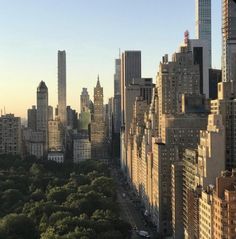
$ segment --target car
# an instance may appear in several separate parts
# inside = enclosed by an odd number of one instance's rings
[[[148,232],[146,231],[140,230],[139,232],[138,230],[138,235],[145,238],[150,238],[150,236]]]

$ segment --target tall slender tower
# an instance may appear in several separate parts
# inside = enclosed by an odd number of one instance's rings
[[[234,0],[223,0],[222,3],[223,4],[222,9],[222,45],[223,43],[222,50],[223,50],[222,55],[222,77],[224,82],[236,81],[236,66],[235,68],[236,62],[236,1]],[[234,90],[235,88],[236,90],[236,84],[234,84]]]
[[[37,121],[36,125],[37,127],[37,131],[43,132],[44,136],[44,150],[46,153],[48,146],[47,148],[48,142],[48,89],[44,81],[41,81],[37,89]]]
[[[211,57],[212,59],[211,40],[212,36],[211,29],[211,0],[195,0],[195,9],[196,13],[195,16],[196,20],[195,21],[196,27],[195,29],[196,33],[196,37],[197,39],[206,40],[207,44],[208,42],[209,56],[209,68],[211,68]]]
[[[105,128],[104,115],[103,94],[103,89],[100,84],[99,77],[98,77],[96,86],[94,89],[94,116],[91,123],[91,142],[92,158],[102,159],[107,156],[107,151],[105,143]]]
[[[141,78],[141,51],[124,51],[126,52],[122,53],[121,60],[121,115],[122,119],[121,120],[121,124],[124,126],[126,122],[125,123],[124,111],[126,110],[125,99],[125,88],[130,84],[131,84],[133,79],[137,79]]]
[[[114,117],[114,133],[118,134],[120,133],[121,121],[121,59],[116,59],[115,62],[115,66],[114,83],[114,113],[113,111]]]
[[[122,53],[121,60],[121,125],[120,142],[121,148],[120,152],[121,158],[121,166],[122,170],[126,170],[126,162],[127,156],[126,151],[127,141],[126,143],[128,129],[130,125],[131,122],[127,121],[126,118],[128,110],[130,113],[130,105],[132,108],[133,102],[125,100],[128,98],[126,89],[130,84],[135,83],[136,80],[141,78],[141,51],[124,51],[126,52]]]
[[[66,101],[66,52],[64,51],[58,51],[58,115],[61,122],[65,127],[67,124],[67,120]]]

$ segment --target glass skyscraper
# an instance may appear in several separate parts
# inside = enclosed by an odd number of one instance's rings
[[[212,53],[211,46],[211,40],[212,36],[211,29],[211,0],[195,0],[195,7],[196,15],[195,13],[196,21],[195,20],[196,27],[195,29],[196,33],[196,37],[197,39],[206,40],[208,44],[209,50],[209,68],[211,68],[211,58]]]

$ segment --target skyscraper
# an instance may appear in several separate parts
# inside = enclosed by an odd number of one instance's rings
[[[66,52],[64,51],[58,51],[58,115],[61,122],[64,126],[65,127],[66,127],[67,121],[66,101]]]
[[[91,142],[92,158],[102,159],[106,156],[105,141],[105,127],[104,116],[103,95],[103,89],[100,84],[99,77],[98,77],[96,86],[94,89],[94,113],[93,118],[91,124]]]
[[[41,81],[37,89],[37,127],[37,131],[43,132],[44,136],[44,148],[45,152],[47,151],[48,135],[48,89],[45,83],[46,82]]]
[[[114,82],[114,95],[120,95],[121,93],[121,78],[120,80],[121,72],[121,59],[115,59],[115,67]]]
[[[80,110],[81,114],[82,112],[86,112],[89,111],[90,99],[87,89],[88,88],[84,88],[83,87],[82,92],[80,96]]]
[[[115,134],[119,134],[120,133],[121,119],[121,59],[116,59],[115,62],[115,66],[114,83],[114,113],[113,111],[114,117],[114,132]]]
[[[209,98],[209,73],[209,60],[210,60],[208,43],[204,40],[194,39],[189,39],[188,44],[192,52],[193,60],[194,64],[199,66],[200,78],[200,92],[201,94],[205,94],[206,98]]]
[[[223,6],[222,13],[222,44],[223,44],[222,49],[223,50],[222,55],[222,77],[223,81],[235,81],[236,79],[236,66],[235,68],[236,62],[236,1],[234,0],[223,0],[222,2]],[[234,84],[234,89],[236,89],[236,84]]]
[[[36,126],[37,116],[37,112],[35,104],[33,107],[32,105],[32,109],[28,109],[27,111],[28,127],[29,128],[35,131],[36,131]]]
[[[48,89],[45,83],[46,82],[41,81],[37,89],[37,131],[47,131],[48,123]]]
[[[124,51],[126,52],[122,53],[121,64],[121,117],[122,115],[121,124],[123,126],[125,125],[124,112],[126,107],[125,102],[125,88],[130,84],[131,84],[133,79],[140,79],[141,77],[141,51]]]
[[[129,127],[131,122],[127,122],[125,118],[127,107],[126,102],[129,102],[129,105],[133,106],[134,101],[132,102],[125,100],[127,99],[127,95],[126,88],[127,87],[133,82],[135,85],[135,79],[140,79],[141,77],[141,51],[124,51],[126,52],[122,53],[121,60],[121,128],[121,133],[120,137],[121,147],[121,161],[122,169],[126,169],[126,142],[127,137],[126,133],[127,131],[125,127]],[[131,111],[132,113],[132,107],[131,109],[130,113]]]
[[[195,13],[196,21],[196,29],[195,27],[196,33],[196,37],[197,39],[206,40],[207,44],[208,42],[209,60],[209,68],[211,68],[211,34],[211,0],[195,0],[195,7],[196,15]]]

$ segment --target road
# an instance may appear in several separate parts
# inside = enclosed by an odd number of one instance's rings
[[[120,214],[123,220],[127,221],[131,224],[132,228],[136,228],[140,230],[148,231],[152,238],[154,239],[153,232],[149,227],[144,224],[146,224],[144,218],[141,213],[141,210],[137,208],[130,197],[126,187],[123,183],[123,181],[120,175],[115,168],[112,168],[112,175],[117,185],[117,202],[119,203],[121,211]],[[132,239],[140,239],[141,237],[137,235],[137,234],[134,229],[132,235]]]

